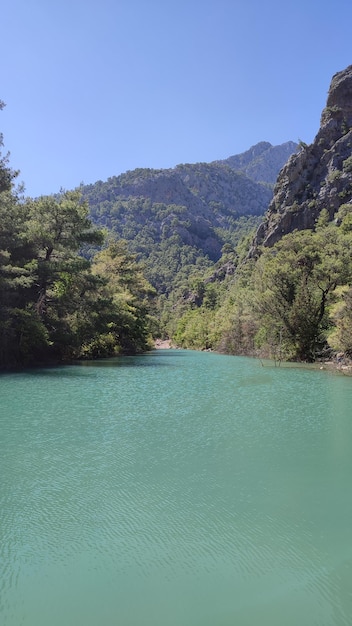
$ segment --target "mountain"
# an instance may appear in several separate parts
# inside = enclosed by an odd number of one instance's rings
[[[326,209],[330,220],[334,219],[336,213],[342,205],[352,205],[352,65],[335,74],[331,81],[326,106],[322,112],[319,131],[311,145],[301,144],[298,152],[292,155],[280,173],[274,191],[274,195],[264,221],[259,227],[249,256],[255,256],[260,245],[272,246],[284,235],[296,230],[313,229],[322,210]]]
[[[266,182],[274,186],[281,169],[291,155],[297,151],[298,143],[289,141],[277,146],[273,146],[267,142],[261,142],[252,147],[247,151],[241,154],[232,156],[222,161],[216,162],[226,164],[236,171],[240,171],[253,180],[257,182]]]
[[[273,181],[289,156],[297,149],[297,144],[291,141],[276,147],[262,141],[244,153],[230,157],[226,160],[209,163],[181,164],[171,169],[137,169],[82,188],[83,196],[89,203],[91,217],[94,223],[108,227],[119,237],[128,241],[130,251],[136,253],[145,264],[147,277],[160,292],[168,292],[177,275],[181,280],[190,274],[196,264],[201,268],[206,268],[219,259],[224,244],[235,246],[242,235],[253,229],[259,222],[266,211],[273,195]]]

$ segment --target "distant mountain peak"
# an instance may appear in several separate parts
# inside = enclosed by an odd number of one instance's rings
[[[256,182],[263,182],[274,185],[281,169],[288,159],[298,148],[298,144],[292,141],[286,142],[280,145],[274,146],[268,142],[263,141],[256,144],[244,152],[238,155],[231,156],[226,159],[216,162],[229,165],[234,170],[243,172],[247,176]]]

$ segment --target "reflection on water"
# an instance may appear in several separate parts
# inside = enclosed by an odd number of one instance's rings
[[[349,624],[352,613],[351,576],[352,559],[351,436],[352,379],[318,371],[264,367],[256,360],[201,353],[167,350],[146,355],[1,376],[0,381],[0,473],[0,623],[4,626],[150,626],[254,626],[299,625],[340,626]]]

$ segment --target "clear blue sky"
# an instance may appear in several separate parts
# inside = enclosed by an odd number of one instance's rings
[[[22,171],[19,180],[24,181],[27,195],[34,196],[57,192],[60,188],[71,189],[82,183],[91,183],[139,167],[164,168],[187,162],[210,161],[242,152],[259,141],[268,141],[275,145],[289,140],[311,142],[316,134],[332,75],[352,63],[352,2],[348,0],[279,0],[10,0],[1,9],[1,45],[2,65],[0,98],[8,105],[0,114],[0,129],[4,136],[5,149],[10,151],[11,166]]]

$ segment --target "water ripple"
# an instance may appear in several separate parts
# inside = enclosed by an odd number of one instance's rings
[[[161,626],[232,624],[346,626],[352,611],[350,584],[352,553],[345,547],[352,545],[352,506],[347,497],[352,466],[350,451],[352,427],[348,412],[352,397],[350,380],[328,377],[319,372],[274,369],[264,373],[255,361],[179,351],[175,357],[163,355],[162,368],[157,355],[115,364],[67,368],[0,378],[1,399],[0,483],[0,613],[2,626],[44,626],[113,625],[107,614],[118,615],[121,625]]]

